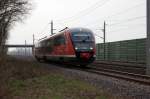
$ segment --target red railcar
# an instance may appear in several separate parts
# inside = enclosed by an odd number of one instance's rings
[[[42,60],[40,59],[46,60],[57,61],[66,62],[70,62],[74,64],[86,66],[84,65],[87,65],[95,60],[96,47],[95,49],[95,39],[93,34],[91,30],[83,28],[74,28],[70,29],[68,28],[64,30],[57,34],[55,34],[38,42],[39,43],[35,44],[34,55],[37,60]]]

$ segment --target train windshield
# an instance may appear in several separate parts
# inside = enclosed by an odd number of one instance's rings
[[[92,33],[90,32],[74,32],[70,35],[72,35],[72,39],[74,46],[75,50],[80,51],[88,51],[93,49],[94,39],[94,37]]]
[[[76,33],[72,33],[72,38],[73,42],[93,42],[94,40],[93,34],[89,32],[74,32]]]

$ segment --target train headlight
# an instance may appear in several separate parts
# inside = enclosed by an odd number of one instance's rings
[[[90,47],[90,50],[93,50],[93,47]]]
[[[75,50],[78,50],[78,47],[75,47]]]

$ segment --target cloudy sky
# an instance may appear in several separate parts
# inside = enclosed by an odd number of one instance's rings
[[[10,32],[10,36],[8,42],[10,44],[24,44],[24,43],[26,39],[28,44],[32,44],[32,35],[34,34],[36,39],[37,39],[50,35],[50,23],[52,19],[54,22],[55,33],[67,26],[68,27],[85,27],[90,29],[94,32],[96,39],[97,44],[102,42],[102,40],[100,37],[104,36],[102,30],[104,21],[106,21],[106,40],[107,42],[123,40],[142,38],[146,37],[146,0],[32,0],[33,6],[33,10],[32,10],[30,15],[25,19],[23,23],[16,23],[14,27]]]

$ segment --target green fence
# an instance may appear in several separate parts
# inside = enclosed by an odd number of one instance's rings
[[[144,63],[146,63],[146,40],[145,38],[143,39],[127,40],[126,41],[110,42],[105,44],[105,48],[106,50],[104,55],[104,44],[101,43],[96,45],[96,49],[97,49],[96,53],[97,57],[97,60],[101,60],[114,61],[129,62]],[[104,56],[105,54],[105,58],[104,60]]]

